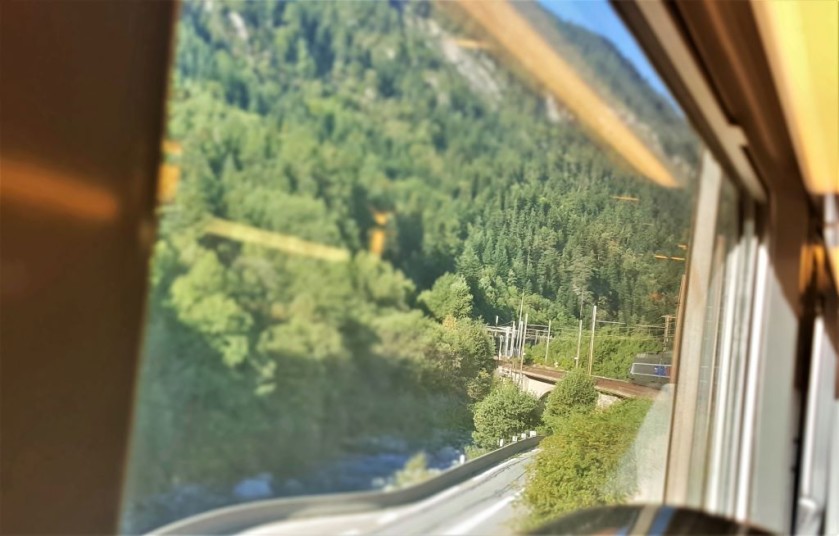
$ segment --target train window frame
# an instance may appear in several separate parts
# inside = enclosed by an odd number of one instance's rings
[[[716,162],[712,156],[711,157],[709,152],[707,158],[707,166],[716,170],[715,173],[719,174],[720,170],[720,167]],[[691,204],[694,204],[695,200],[696,199],[694,199]],[[695,221],[693,225],[696,225]]]
[[[690,251],[686,268],[686,296],[679,314],[681,328],[674,346],[674,360],[676,371],[674,396],[670,417],[671,421],[665,487],[665,502],[690,505],[688,497],[691,472],[691,455],[695,438],[701,351],[707,304],[707,292],[710,282],[713,245],[716,228],[718,201],[723,178],[722,169],[709,151],[703,155],[694,218],[691,227]]]
[[[714,424],[711,438],[709,478],[705,489],[705,504],[708,509],[719,514],[733,516],[735,511],[737,453],[740,449],[742,440],[740,432],[745,401],[745,391],[739,388],[746,377],[749,351],[749,327],[752,312],[751,307],[757,274],[757,254],[758,240],[756,235],[755,206],[753,201],[748,200],[742,203],[743,213],[740,241],[733,253],[736,257],[737,266],[735,277],[729,280],[728,284],[734,287],[729,294],[730,306],[728,313],[731,317],[727,328],[729,332],[724,344],[721,373],[719,383],[721,387],[716,393]]]
[[[756,291],[756,251],[758,240],[755,230],[759,205],[734,179],[723,172],[710,153],[704,158],[687,273],[687,292],[681,319],[682,328],[676,342],[679,349],[675,394],[671,416],[671,431],[664,502],[701,508],[717,513],[733,516],[739,481],[729,473],[722,479],[721,469],[736,467],[742,457],[743,414],[745,389],[738,389],[737,380],[745,377],[749,354],[750,337],[734,337],[753,321],[751,304]],[[732,212],[726,215],[736,221],[733,244],[720,259],[718,249],[721,216],[721,197],[726,188],[736,196]],[[703,367],[709,368],[703,377]]]
[[[708,44],[702,35],[698,41],[683,17],[694,15],[724,33],[735,23],[721,19],[716,6],[678,6],[658,0],[643,2],[612,2],[689,116],[712,153],[719,158],[730,178],[743,189],[744,222],[754,226],[752,259],[746,288],[751,288],[752,302],[743,324],[748,327],[746,340],[741,341],[745,378],[736,397],[735,421],[716,424],[736,440],[731,451],[722,451],[724,443],[714,443],[711,458],[736,469],[736,475],[723,481],[711,480],[702,496],[690,498],[700,508],[717,509],[740,520],[757,522],[774,531],[790,532],[794,515],[798,432],[804,397],[792,382],[795,364],[810,358],[801,354],[800,342],[812,337],[812,332],[798,325],[804,314],[797,294],[802,250],[808,242],[808,220],[815,212],[804,189],[792,178],[801,178],[797,167],[766,167],[768,161],[781,155],[767,153],[765,133],[774,120],[772,132],[783,138],[790,125],[778,123],[772,113],[769,119],[756,118],[756,101],[773,106],[772,95],[756,94],[741,85],[755,77],[726,79],[712,78],[702,61],[718,61],[720,56],[730,55],[739,62],[734,69],[750,70],[764,80],[763,59],[747,66],[732,47],[699,49]],[[689,432],[671,439],[665,501],[677,504],[687,503],[688,464],[673,460],[690,436]],[[744,89],[750,92],[738,113],[731,113],[732,101],[722,99]],[[747,4],[740,10],[732,8],[728,14],[749,25]],[[790,224],[783,216],[791,214],[802,216]],[[742,114],[743,128],[731,119]]]
[[[768,213],[766,198],[775,198],[771,189],[764,189],[751,162],[742,151],[745,140],[743,131],[735,125],[719,122],[724,115],[719,104],[708,97],[712,94],[697,65],[688,60],[682,67],[680,74],[700,97],[703,118],[712,117],[712,135],[691,121],[707,149],[703,157],[691,231],[692,235],[681,321],[675,344],[680,350],[674,364],[677,371],[675,394],[671,405],[664,501],[732,514],[743,520],[759,520],[776,528],[785,526],[783,520],[765,515],[769,510],[758,511],[754,488],[761,473],[755,465],[777,459],[777,455],[761,450],[766,441],[756,442],[750,431],[777,438],[785,432],[768,421],[765,402],[768,391],[763,381],[770,373],[765,350],[772,347],[766,335],[775,333],[771,326],[783,323],[789,317],[755,306],[749,312],[738,306],[751,300],[783,300],[783,285],[772,287],[773,279],[759,277],[775,274],[770,260],[777,256],[777,237],[769,233],[768,218],[763,221],[763,231],[755,239],[765,254],[748,257],[744,249],[755,241],[742,233],[745,226],[754,226],[759,214]],[[721,193],[724,186],[734,188],[738,196],[736,219],[741,222],[731,260],[720,259],[715,245]],[[736,343],[731,323],[737,313],[741,326],[752,326],[751,337]],[[779,400],[788,402],[784,422],[794,426],[794,393],[782,390]],[[655,0],[640,8],[657,17],[667,16],[663,4]],[[719,471],[723,465],[741,468],[736,479],[719,480]],[[787,347],[797,334],[782,330],[779,335]],[[728,378],[745,378],[746,388],[735,394],[736,381]],[[776,478],[766,489],[775,493],[785,485]],[[703,366],[710,367],[705,384],[700,380]],[[734,367],[739,372],[746,370],[753,374],[735,375],[729,370]],[[682,40],[674,25],[671,39]],[[682,42],[675,50],[682,53],[689,47]],[[637,36],[637,30],[627,24],[630,31]],[[711,362],[702,361],[706,351]]]
[[[825,313],[820,310],[813,322],[813,336],[810,367],[801,440],[801,460],[796,502],[795,523],[795,532],[802,534],[814,534],[820,532],[824,520],[826,527],[828,520],[824,519],[828,510],[829,484],[831,464],[831,440],[834,433],[834,413],[835,381],[837,369],[837,354],[827,334]],[[827,529],[825,533],[836,533]]]
[[[829,432],[829,447],[826,490],[825,515],[823,529],[826,534],[832,534],[839,533],[839,465],[836,461],[839,457],[839,401],[835,397],[836,386],[834,384],[834,398],[830,402],[830,408],[833,417],[828,421],[832,429]],[[824,314],[822,323],[823,327],[822,336],[824,348],[824,353],[833,358],[835,364],[839,359],[839,346],[837,339],[836,327],[831,334],[829,328],[831,320],[835,327],[837,323],[836,300],[833,300],[834,311],[832,315]]]
[[[785,295],[793,269],[778,270],[777,263],[795,253],[806,233],[806,222],[779,231],[770,226],[782,206],[809,213],[803,199],[782,200],[774,189],[761,183],[751,161],[741,148],[746,145],[743,130],[728,122],[694,61],[686,61],[679,72],[700,102],[700,116],[711,123],[711,135],[701,128],[695,128],[708,148],[704,156],[694,215],[680,334],[675,342],[678,352],[675,396],[671,408],[664,500],[735,516],[742,521],[758,521],[775,530],[787,530],[792,516],[792,471],[772,471],[772,467],[792,466],[801,399],[794,387],[782,380],[793,375],[799,337],[806,336],[796,321],[801,314]],[[736,219],[740,222],[735,246],[723,260],[718,258],[715,242],[723,185],[734,188],[738,196]],[[680,42],[670,59],[689,49],[660,1],[637,4],[662,25],[672,24],[670,38]],[[706,384],[700,381],[703,366],[710,368]],[[747,336],[736,339],[736,331],[748,327]],[[737,468],[737,473],[723,475],[724,467]],[[699,409],[706,412],[699,427]],[[627,22],[628,29],[637,36],[637,30]],[[708,350],[710,362],[701,357]]]
[[[731,465],[729,445],[737,435],[738,424],[732,418],[740,412],[737,383],[744,376],[731,373],[731,369],[740,369],[745,361],[746,349],[736,343],[735,336],[748,316],[744,310],[752,295],[748,225],[743,219],[742,194],[731,181],[724,178],[721,184],[712,256],[712,270],[708,288],[711,297],[706,312],[705,328],[699,362],[700,378],[698,407],[699,427],[694,430],[694,443],[691,456],[689,483],[689,500],[719,514],[729,513],[714,504],[714,499],[724,485],[720,478],[729,474],[721,469],[724,464]]]
[[[686,112],[692,119],[706,122],[699,131],[702,138],[724,162],[724,168],[737,171],[729,176],[743,188],[744,222],[754,225],[754,233],[749,240],[753,250],[749,274],[742,288],[752,288],[752,299],[742,321],[748,332],[740,343],[748,358],[738,363],[747,379],[736,394],[736,419],[727,430],[738,445],[726,451],[723,441],[713,443],[716,455],[738,469],[728,482],[709,482],[704,503],[746,519],[767,522],[782,532],[790,531],[794,492],[789,478],[775,474],[793,459],[792,445],[796,437],[797,396],[791,383],[766,383],[766,377],[778,371],[771,366],[778,361],[789,372],[798,354],[795,342],[812,334],[798,329],[799,310],[785,298],[785,290],[795,283],[801,245],[806,241],[806,222],[799,222],[790,230],[770,226],[786,211],[811,212],[802,197],[788,199],[761,183],[746,151],[744,130],[729,121],[719,103],[719,96],[708,85],[684,35],[661,0],[615,3],[618,13],[630,8],[643,11],[656,22],[646,36],[643,27],[626,20],[628,28],[642,43],[651,39],[666,44],[666,52],[646,53],[652,60],[665,55],[669,62],[656,67],[671,89],[681,87],[675,98],[684,106],[686,101],[694,101]],[[10,369],[6,382],[20,382],[16,392],[22,393],[33,386],[33,378],[42,380],[36,393],[51,393],[50,405],[58,392],[75,407],[74,422],[101,422],[102,408],[108,409],[108,426],[61,428],[45,421],[39,430],[65,433],[60,450],[64,461],[42,464],[30,472],[31,486],[35,491],[51,490],[52,497],[67,490],[54,482],[74,482],[73,476],[94,474],[101,485],[86,491],[85,497],[69,502],[43,500],[9,492],[10,502],[22,508],[4,522],[26,524],[66,532],[111,532],[116,528],[108,526],[119,503],[119,480],[123,467],[112,460],[124,459],[126,439],[122,429],[114,430],[113,423],[126,428],[134,413],[124,389],[85,392],[86,383],[67,386],[67,376],[51,377],[19,373]],[[141,201],[120,225],[117,241],[132,245],[133,262],[147,258],[147,245],[152,227],[152,195],[155,178],[150,170],[157,160],[152,149],[159,133],[159,120],[122,125],[136,142],[137,134],[147,142],[138,158],[148,166],[135,169],[133,186],[142,190]],[[155,94],[145,92],[150,88],[163,95],[160,72],[171,72],[171,65],[164,60],[167,38],[172,6],[143,9],[130,26],[158,35],[158,46],[135,51],[136,66],[150,68],[152,76],[145,76],[135,93],[145,96],[135,110],[154,109]],[[98,361],[114,355],[107,346],[112,334],[99,340],[90,336],[81,347],[75,340],[61,351],[64,358],[80,357],[74,367],[83,372],[98,371],[97,379],[118,387],[131,384],[139,351],[128,352],[118,368],[102,369]],[[104,302],[108,314],[133,309],[144,287],[135,276],[136,265],[132,264],[132,280],[124,284],[130,300]],[[102,448],[87,468],[66,462],[90,443]],[[54,70],[42,57],[34,57],[33,72],[40,69],[49,80],[59,80],[66,70]],[[777,418],[763,403],[775,397],[787,406],[781,423],[772,423]],[[20,409],[8,408],[16,419],[32,409],[26,407],[31,398],[15,399]],[[85,126],[99,134],[109,128],[100,115]],[[111,51],[131,50],[131,44],[120,40],[109,42]],[[783,453],[772,453],[778,447],[770,441],[780,438],[786,446]],[[99,243],[100,251],[116,243],[107,237]],[[103,34],[93,31],[90,42],[103,42]],[[66,34],[67,25],[55,19],[56,29]],[[136,202],[138,194],[133,190],[122,197]],[[20,451],[27,447],[26,440],[12,446]],[[9,360],[19,364],[22,356],[8,355]],[[95,298],[102,298],[101,281],[96,281],[98,291]],[[56,293],[47,303],[61,305]],[[124,85],[118,79],[114,89],[122,91]],[[126,330],[137,335],[140,325]],[[57,453],[55,445],[42,452]],[[44,155],[49,155],[50,145],[45,143]],[[684,476],[673,470],[672,479]],[[839,476],[835,476],[834,491],[839,485]],[[49,390],[55,386],[64,386],[66,390]],[[97,18],[104,13],[94,6]],[[769,468],[762,478],[760,467]],[[834,433],[834,450],[839,434]],[[766,205],[767,191],[772,203]],[[122,342],[123,350],[132,345]],[[783,344],[773,345],[777,337]]]
[[[811,335],[798,324],[804,313],[799,304],[789,303],[785,290],[792,284],[797,285],[801,248],[806,242],[808,220],[804,219],[771,230],[768,221],[762,221],[758,254],[758,274],[756,280],[748,369],[745,385],[746,396],[743,421],[741,451],[738,458],[739,472],[734,515],[737,519],[757,521],[771,530],[786,532],[792,531],[800,414],[802,410],[802,393],[797,390],[794,381],[796,364],[801,359],[799,341]],[[804,200],[773,196],[773,211],[807,214]]]
[[[784,291],[798,274],[788,261],[779,268],[780,259],[797,258],[807,232],[807,218],[784,229],[770,229],[768,212],[779,209],[760,203],[742,189],[739,215],[741,227],[736,249],[746,262],[730,283],[724,280],[733,299],[751,307],[739,312],[738,327],[748,327],[746,337],[734,342],[732,329],[714,333],[707,332],[706,318],[711,299],[715,227],[704,223],[716,221],[720,191],[724,180],[741,186],[736,177],[727,177],[709,154],[703,165],[692,239],[681,333],[676,342],[679,349],[664,498],[666,503],[690,506],[761,524],[775,530],[788,531],[793,520],[797,431],[803,402],[792,381],[799,353],[798,340],[809,335],[799,324],[802,312],[789,303]],[[735,367],[742,382],[720,380],[718,367],[711,378],[717,389],[710,395],[711,413],[707,428],[697,429],[702,338],[719,336],[726,368]],[[771,202],[799,213],[808,213],[802,200],[780,198],[769,190]],[[707,442],[706,452],[697,459],[694,450],[697,443]],[[736,475],[720,478],[723,467],[736,468]],[[787,470],[774,471],[769,468],[786,466]],[[730,358],[735,343],[737,347],[735,359]],[[721,378],[732,377],[729,370]],[[733,401],[726,407],[720,402]]]

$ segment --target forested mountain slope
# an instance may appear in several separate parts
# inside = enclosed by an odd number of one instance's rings
[[[662,190],[616,165],[537,89],[517,78],[486,51],[458,46],[463,24],[430,3],[372,2],[241,2],[207,0],[182,3],[167,135],[184,149],[173,161],[182,171],[175,199],[160,208],[161,220],[153,265],[146,347],[126,518],[126,530],[140,530],[188,513],[235,500],[230,491],[242,478],[268,472],[273,494],[319,491],[296,482],[322,462],[370,444],[370,438],[396,437],[418,446],[464,444],[472,427],[469,405],[487,393],[494,349],[481,323],[514,318],[522,298],[532,322],[575,322],[581,299],[599,307],[601,318],[651,324],[675,309],[681,265],[658,262],[652,255],[685,241],[690,210],[687,190]],[[649,89],[609,43],[578,27],[559,22],[551,28],[587,61],[591,79],[606,80],[607,89],[678,165],[690,170],[697,149],[679,115]],[[309,258],[206,234],[206,223],[215,217],[350,252],[349,262]],[[374,230],[385,230],[382,258],[366,251]],[[626,204],[613,197],[630,195],[640,201]]]

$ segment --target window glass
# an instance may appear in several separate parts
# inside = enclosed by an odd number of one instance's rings
[[[704,459],[697,460],[696,477],[705,481],[705,498],[708,509],[727,515],[733,515],[740,440],[740,428],[744,399],[744,385],[747,360],[749,326],[754,273],[756,240],[753,218],[745,218],[739,222],[735,220],[738,209],[738,194],[730,183],[724,183],[721,193],[720,214],[718,225],[718,240],[728,240],[732,245],[726,250],[723,296],[724,302],[719,305],[723,310],[718,329],[717,365],[709,387],[711,392],[704,395],[707,399],[702,411],[708,412],[707,446],[699,446]],[[707,478],[701,478],[700,466]],[[739,226],[739,235],[734,231]]]
[[[691,471],[689,480],[690,494],[698,500],[705,489],[706,473],[712,452],[710,448],[712,426],[726,421],[725,415],[719,415],[718,419],[713,419],[714,412],[724,408],[714,406],[722,398],[734,395],[734,389],[723,389],[721,384],[745,356],[739,353],[732,355],[734,317],[739,287],[738,275],[742,259],[737,258],[744,253],[738,247],[740,235],[739,193],[730,181],[723,179],[717,208],[716,230],[713,241],[710,282],[708,287],[705,310],[705,322],[698,366],[699,374],[693,441]]]
[[[670,417],[672,352],[702,146],[674,101],[607,2],[300,2],[189,0],[181,4],[161,180],[158,235],[152,262],[144,350],[123,516],[123,531],[139,533],[206,510],[262,499],[362,490],[390,490],[428,479],[536,429],[546,435],[540,450],[517,459],[518,477],[505,484],[486,478],[504,497],[504,527],[533,525],[574,509],[596,504],[661,499]],[[471,506],[434,517],[466,532],[492,533],[500,526],[470,525]],[[713,381],[714,358],[708,357],[703,382]],[[720,265],[730,244],[721,234]]]

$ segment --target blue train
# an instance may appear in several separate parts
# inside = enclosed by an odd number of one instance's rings
[[[631,383],[658,388],[671,381],[672,360],[673,356],[672,350],[658,353],[643,353],[636,356],[631,366],[629,374]]]

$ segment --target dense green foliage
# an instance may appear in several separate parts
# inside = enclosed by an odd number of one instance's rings
[[[513,436],[536,428],[539,423],[540,415],[540,408],[538,400],[530,394],[521,390],[514,384],[508,381],[499,381],[484,399],[477,403],[474,408],[474,420],[475,430],[473,434],[474,441],[477,446],[487,448],[498,446],[500,438],[509,442]]]
[[[202,159],[188,169],[213,214],[353,249],[364,248],[373,222],[372,210],[389,213],[386,257],[421,289],[428,289],[444,273],[457,271],[469,285],[477,314],[488,320],[498,314],[508,319],[523,295],[533,323],[575,317],[581,300],[598,305],[603,319],[656,322],[674,310],[681,265],[654,260],[653,253],[672,249],[685,238],[689,215],[688,192],[659,188],[618,167],[571,122],[549,120],[543,96],[524,87],[503,69],[488,67],[481,53],[462,52],[453,60],[449,40],[459,31],[429,6],[370,2],[244,3],[219,1],[211,11],[204,3],[187,3],[181,29],[172,135],[184,141],[187,155]],[[695,162],[697,149],[683,120],[638,78],[636,72],[604,41],[592,43],[585,30],[558,22],[553,29],[586,56],[587,69],[606,79],[615,104],[641,115],[635,119],[656,127],[656,140],[678,161]],[[638,203],[618,203],[613,195],[637,195]],[[476,77],[490,77],[492,91],[475,83]],[[247,27],[245,38],[231,22],[231,16]]]
[[[183,515],[234,500],[229,492],[239,479],[264,472],[272,475],[276,494],[302,491],[285,485],[328,460],[361,448],[378,436],[394,436],[415,442],[462,443],[472,430],[471,407],[490,391],[493,348],[481,321],[512,318],[522,300],[532,322],[573,322],[580,303],[597,304],[603,318],[652,323],[674,310],[681,265],[656,261],[652,254],[684,240],[689,218],[689,192],[660,189],[616,165],[570,121],[551,119],[544,96],[480,50],[459,49],[452,41],[464,28],[432,3],[370,2],[250,2],[207,0],[182,3],[167,137],[182,144],[182,156],[169,156],[182,171],[176,197],[163,207],[152,268],[147,335],[127,503],[126,530],[143,530]],[[558,22],[553,29],[590,61],[589,74],[605,77],[616,107],[636,110],[635,124],[655,125],[655,142],[670,160],[689,166],[696,160],[696,147],[683,120],[647,86],[613,48],[571,25]],[[205,233],[208,221],[226,220],[348,252],[347,262],[330,262]],[[365,252],[373,229],[385,230],[386,242],[381,259]],[[173,500],[170,492],[192,486],[201,489],[190,501]],[[474,423],[479,428],[491,409],[477,405]],[[617,203],[613,195],[638,196],[638,203]],[[475,440],[488,443],[493,431],[486,429]],[[505,387],[495,395],[518,399]],[[533,421],[518,412],[522,425]]]
[[[561,428],[563,420],[570,416],[579,413],[589,413],[596,407],[598,396],[593,379],[580,369],[574,369],[566,374],[556,385],[547,398],[543,415],[543,421],[550,430],[555,431]]]
[[[539,524],[576,509],[599,505],[621,503],[636,491],[635,468],[631,447],[641,424],[650,406],[650,401],[637,399],[619,402],[603,410],[573,414],[566,419],[556,433],[542,441],[534,463],[530,466],[527,486],[523,497],[530,510],[532,523]]]
[[[473,303],[473,298],[468,285],[464,277],[446,273],[436,280],[432,288],[421,293],[418,298],[419,302],[424,305],[435,318],[442,320],[450,316],[457,317],[468,317],[472,311]]]

